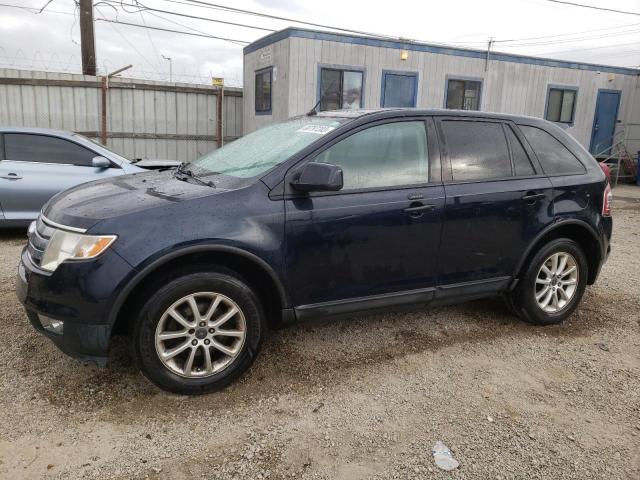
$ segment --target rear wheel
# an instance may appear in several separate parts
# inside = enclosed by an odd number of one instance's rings
[[[527,322],[535,324],[544,325],[560,323],[573,313],[580,301],[586,287],[588,267],[583,251],[577,243],[569,239],[563,238],[554,240],[543,247],[536,253],[526,267],[515,290],[510,296],[508,302],[514,311]]]
[[[174,279],[151,295],[141,310],[134,334],[135,354],[143,374],[161,388],[181,394],[197,394],[220,389],[231,382],[249,368],[258,352],[262,341],[265,323],[261,307],[256,295],[244,281],[229,272],[205,272],[190,274]]]

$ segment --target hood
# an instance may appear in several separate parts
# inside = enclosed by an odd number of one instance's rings
[[[157,207],[167,206],[176,203],[221,193],[226,189],[210,187],[176,179],[171,171],[160,172],[152,171],[114,177],[77,186],[56,195],[43,208],[44,215],[50,220],[65,225],[87,229],[99,221]]]
[[[141,160],[137,160],[130,162],[134,165],[141,168],[149,170],[158,169],[172,168],[176,168],[181,165],[182,162],[176,160],[156,159],[143,159]]]

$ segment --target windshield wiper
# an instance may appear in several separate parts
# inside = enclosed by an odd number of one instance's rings
[[[188,162],[183,162],[177,168],[174,174],[174,177],[182,181],[188,181],[188,178],[190,178],[197,183],[206,186],[213,188],[216,188],[214,182],[202,180],[198,175],[194,174],[192,170],[187,168]]]

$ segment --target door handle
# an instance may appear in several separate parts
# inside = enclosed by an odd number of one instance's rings
[[[543,193],[527,192],[528,193],[521,197],[522,200],[530,204],[532,204],[536,201],[538,200],[546,197],[547,196]]]
[[[0,176],[0,178],[5,179],[11,180],[15,180],[22,179],[23,177],[15,173],[11,173],[4,175]]]
[[[414,217],[417,217],[421,215],[426,211],[430,211],[434,209],[436,205],[428,204],[422,204],[419,202],[413,202],[411,206],[403,210],[404,212],[409,214]]]

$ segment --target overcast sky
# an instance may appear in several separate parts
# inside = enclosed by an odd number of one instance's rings
[[[486,49],[488,37],[496,39],[494,50],[555,58],[631,67],[640,67],[640,16],[592,10],[540,0],[458,0],[454,1],[400,0],[389,1],[303,0],[202,0],[207,2],[327,25],[423,41]],[[129,63],[135,66],[127,75],[141,78],[168,79],[169,63],[163,56],[172,58],[174,81],[205,82],[212,76],[225,76],[227,84],[240,85],[242,76],[242,46],[232,42],[143,29],[125,25],[95,21],[98,72],[112,71]],[[78,18],[74,0],[52,0],[43,12],[0,6],[0,67],[28,68],[79,73],[81,69]],[[112,0],[95,1],[95,19],[107,19],[177,30],[196,32],[249,42],[266,35],[269,31],[216,23],[130,7],[133,0]],[[137,0],[140,6],[278,30],[294,23],[185,4],[191,0]],[[640,0],[574,0],[580,3],[640,13]],[[48,0],[0,0],[1,4],[41,9]]]

